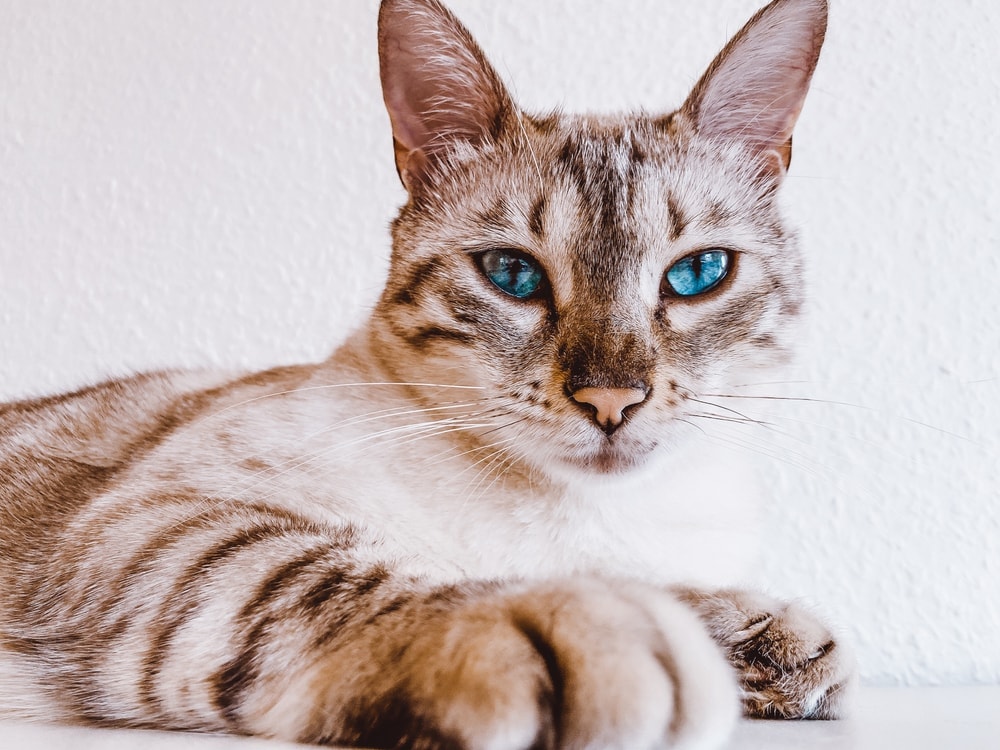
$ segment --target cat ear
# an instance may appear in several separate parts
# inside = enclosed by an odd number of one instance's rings
[[[515,108],[503,84],[468,31],[438,0],[382,0],[379,16],[379,37],[380,70],[384,98],[392,125],[397,170],[405,187],[412,195],[433,173],[434,162],[462,142],[474,146],[497,139]]]
[[[722,51],[696,85],[682,110],[694,124],[699,134],[710,139],[745,142],[761,161],[764,171],[780,176],[790,165],[792,131],[802,107],[825,35],[828,11],[827,0],[775,0],[755,15]]]

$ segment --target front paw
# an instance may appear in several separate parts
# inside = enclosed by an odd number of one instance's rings
[[[721,744],[738,712],[734,681],[723,656],[689,609],[657,588],[591,579],[525,584],[504,584],[471,592],[460,587],[415,603],[411,611],[398,610],[398,625],[384,631],[374,650],[386,649],[374,660],[365,659],[368,675],[352,674],[334,661],[320,675],[325,706],[311,741],[364,746],[433,749],[444,748],[514,750],[710,748]],[[353,687],[356,696],[345,705],[343,695]]]
[[[842,717],[855,668],[853,659],[818,618],[798,604],[782,602],[758,593],[729,590],[709,594],[697,592],[680,592],[681,598],[692,606],[706,623],[712,636],[725,650],[738,673],[745,716],[755,718],[806,719],[834,719]]]

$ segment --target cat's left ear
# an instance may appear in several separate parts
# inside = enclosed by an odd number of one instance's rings
[[[413,195],[433,176],[436,163],[457,147],[465,144],[475,147],[498,138],[516,110],[507,91],[471,35],[455,16],[436,0],[382,0],[379,16],[379,49],[381,82],[393,132],[397,170],[405,187]]]
[[[755,15],[722,51],[699,81],[681,110],[694,124],[698,134],[709,139],[744,142],[761,162],[763,171],[780,176],[790,165],[792,131],[802,107],[826,32],[828,11],[827,0],[775,0]]]

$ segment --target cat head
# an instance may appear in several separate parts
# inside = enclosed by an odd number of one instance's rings
[[[791,158],[791,138],[826,31],[826,0],[776,0],[753,17],[716,58],[680,109],[668,114],[583,115],[522,113],[467,30],[437,0],[383,0],[379,20],[381,76],[394,139],[396,166],[409,198],[394,223],[390,277],[371,324],[397,380],[480,387],[493,439],[506,438],[536,467],[614,474],[641,464],[689,426],[699,396],[727,386],[737,374],[786,359],[789,328],[801,304],[800,258],[795,239],[779,212],[776,195]]]

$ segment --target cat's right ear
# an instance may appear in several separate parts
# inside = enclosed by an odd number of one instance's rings
[[[436,163],[461,144],[476,146],[496,140],[516,110],[503,84],[466,28],[438,0],[383,0],[380,8],[378,37],[382,88],[392,127],[397,171],[406,189],[413,195],[428,181],[433,179]]]
[[[790,164],[792,131],[803,105],[825,36],[828,10],[827,0],[775,0],[757,13],[729,43],[697,84],[682,110],[703,137],[721,141],[742,141],[761,163],[765,171],[781,176]]]

